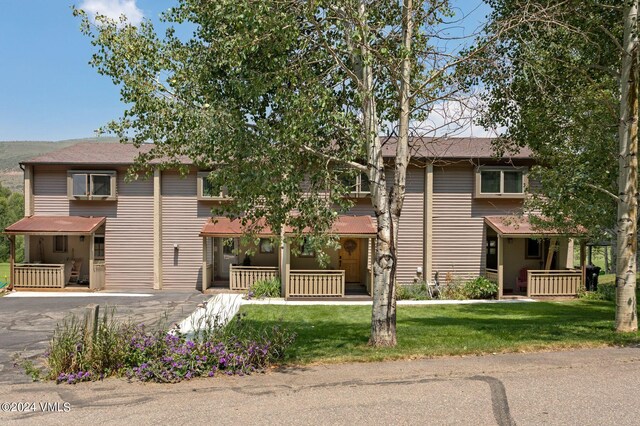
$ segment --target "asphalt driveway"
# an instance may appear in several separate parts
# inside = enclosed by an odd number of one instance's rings
[[[166,321],[170,324],[182,320],[192,312],[198,304],[210,297],[198,292],[180,293],[156,292],[147,292],[152,295],[144,297],[132,295],[123,296],[95,295],[84,297],[0,297],[0,384],[29,382],[31,380],[18,368],[13,366],[13,355],[19,353],[26,357],[33,357],[44,352],[57,324],[67,316],[74,314],[82,316],[88,304],[99,304],[101,309],[114,306],[117,318],[130,319],[137,323],[154,324],[166,317]]]

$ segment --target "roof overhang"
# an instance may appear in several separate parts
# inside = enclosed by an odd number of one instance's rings
[[[542,229],[538,227],[534,227],[531,223],[527,215],[522,216],[506,215],[501,216],[484,216],[484,222],[500,236],[510,238],[526,238],[557,237],[559,236],[570,237],[578,236],[580,234],[569,234],[552,229]]]
[[[106,217],[63,216],[41,216],[35,215],[24,218],[9,226],[4,230],[4,234],[11,235],[90,235],[96,232],[106,221]]]
[[[200,233],[200,237],[213,237],[234,238],[246,234],[254,233],[260,237],[273,237],[274,234],[270,227],[265,225],[263,220],[258,221],[255,225],[249,221],[244,227],[240,219],[231,219],[224,217],[212,217],[204,225]],[[336,218],[329,233],[340,236],[358,238],[367,238],[376,236],[376,227],[370,216],[355,216],[341,215]],[[293,234],[293,229],[289,227],[285,227],[285,234]],[[302,233],[309,233],[311,229],[305,228]]]

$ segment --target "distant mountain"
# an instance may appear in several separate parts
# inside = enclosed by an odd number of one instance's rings
[[[115,143],[119,139],[110,137],[98,138],[92,138],[74,139],[58,141],[0,141],[0,182],[4,186],[14,191],[23,192],[23,173],[19,166],[19,163],[33,157],[70,146],[82,142],[101,142],[99,143],[111,142]]]

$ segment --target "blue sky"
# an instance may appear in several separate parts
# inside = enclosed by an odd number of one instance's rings
[[[94,69],[88,65],[92,52],[90,41],[79,32],[79,19],[72,17],[71,8],[72,4],[81,5],[89,10],[100,10],[104,13],[117,15],[123,11],[135,20],[143,16],[155,22],[160,13],[176,3],[170,0],[0,0],[0,140],[55,140],[90,137],[94,136],[94,130],[112,119],[117,118],[125,107],[120,101],[118,89],[107,77],[98,75]],[[481,0],[458,0],[453,2],[466,10],[474,10]],[[469,29],[486,15],[487,7],[482,7],[473,13]]]

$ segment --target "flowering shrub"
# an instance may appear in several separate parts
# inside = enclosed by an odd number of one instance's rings
[[[95,380],[110,376],[122,376],[143,381],[166,382],[176,382],[197,377],[212,377],[216,374],[243,375],[263,370],[283,356],[286,348],[294,339],[294,335],[278,326],[259,328],[244,321],[244,314],[240,314],[225,327],[211,327],[188,337],[178,332],[169,333],[164,329],[151,330],[143,324],[135,325],[114,321],[113,312],[104,314],[94,338],[90,339],[82,322],[73,317],[57,327],[48,349],[44,356],[45,372],[37,371],[44,377],[63,383],[73,384],[83,381]],[[29,373],[34,379],[37,374]]]

